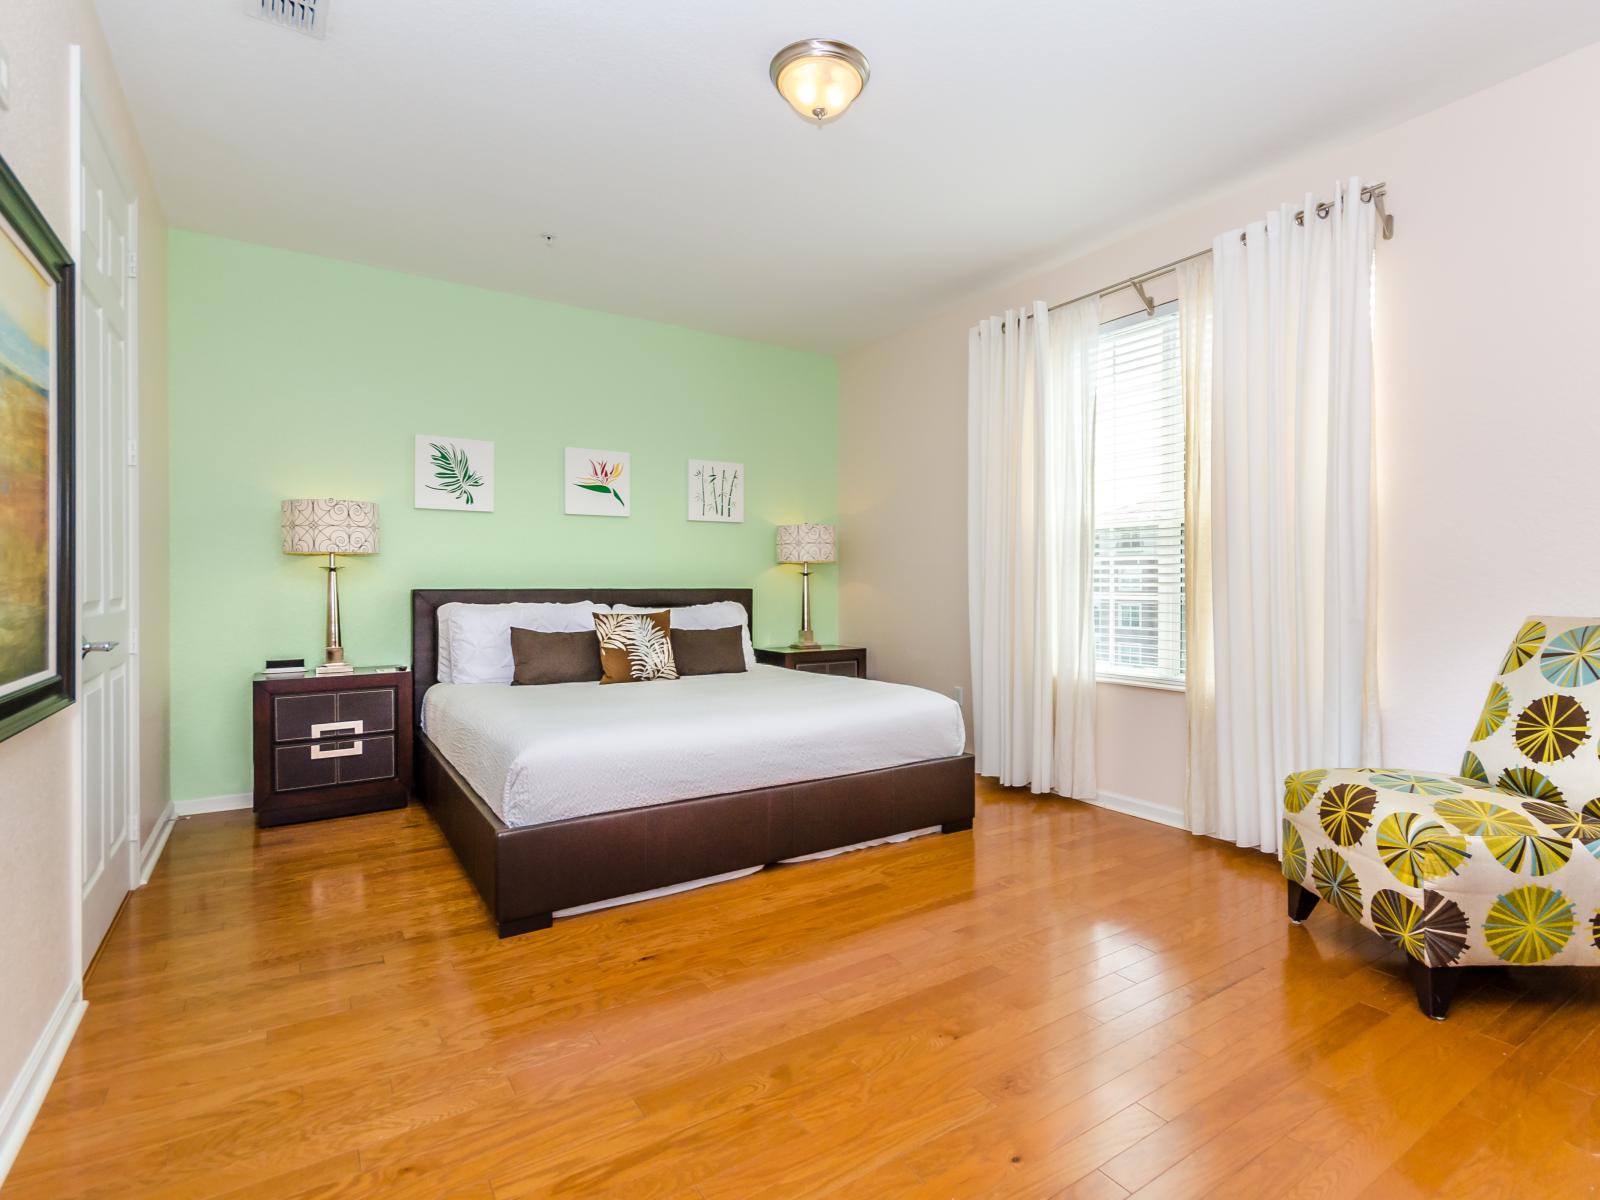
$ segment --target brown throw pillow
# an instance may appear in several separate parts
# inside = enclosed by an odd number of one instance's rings
[[[680,677],[698,675],[746,672],[747,666],[743,652],[742,627],[735,626],[724,628],[697,630],[691,629],[670,629],[670,639],[676,668]]]
[[[541,632],[513,627],[510,631],[511,644],[514,666],[513,685],[530,685],[600,681],[602,674],[599,646],[593,634],[584,632]]]
[[[670,637],[669,613],[662,611],[646,613],[594,613],[594,620],[602,671],[601,684],[678,678]]]

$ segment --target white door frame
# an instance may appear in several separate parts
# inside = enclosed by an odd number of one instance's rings
[[[139,887],[142,846],[140,783],[140,535],[138,440],[140,404],[139,383],[139,293],[137,273],[140,198],[107,133],[106,123],[98,116],[105,111],[82,71],[82,49],[74,44],[70,53],[72,186],[69,250],[79,269],[76,273],[76,378],[80,381],[74,400],[75,425],[76,519],[81,522],[85,499],[85,412],[82,386],[85,338],[82,334],[83,286],[81,269],[85,212],[83,131],[91,121],[97,129],[99,141],[130,200],[128,237],[130,249],[127,345],[129,495],[127,501],[129,645],[126,816],[129,843],[127,892]],[[75,880],[74,943],[82,947],[82,855],[84,790],[82,728],[81,722],[75,753],[73,856]],[[75,531],[77,596],[83,595],[86,544],[81,526]],[[91,962],[94,948],[85,948],[74,972],[80,978]],[[73,663],[81,695],[82,655]]]

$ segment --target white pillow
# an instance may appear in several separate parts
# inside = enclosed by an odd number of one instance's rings
[[[437,609],[438,635],[437,682],[463,684],[480,683],[511,684],[514,672],[509,632],[513,626],[540,632],[594,632],[593,613],[609,611],[608,606],[583,601],[568,603],[510,603],[498,604],[446,603]]]
[[[747,670],[753,669],[756,664],[746,611],[743,605],[734,601],[724,601],[669,609],[669,628],[692,630],[718,629],[737,626],[741,628],[744,657]],[[612,610],[618,612],[643,612],[660,611],[660,608],[646,608],[618,605]]]

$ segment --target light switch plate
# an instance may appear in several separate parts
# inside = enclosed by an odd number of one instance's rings
[[[10,79],[9,56],[4,46],[0,44],[0,110],[8,110],[10,106]]]

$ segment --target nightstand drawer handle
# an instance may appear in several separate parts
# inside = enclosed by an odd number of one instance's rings
[[[364,732],[364,720],[347,720],[333,722],[314,724],[310,726],[310,737],[314,739],[338,733],[360,734]]]
[[[345,748],[325,748],[321,746],[311,746],[310,751],[310,758],[316,760],[341,757],[360,756],[363,751],[363,743],[360,739]]]

